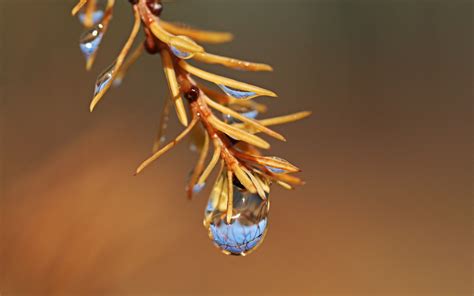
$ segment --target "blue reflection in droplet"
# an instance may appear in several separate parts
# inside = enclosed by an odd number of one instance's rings
[[[255,94],[257,93],[248,91],[237,90],[221,84],[217,85],[228,95],[237,99],[248,99],[257,95]]]
[[[240,114],[248,118],[252,119],[256,119],[257,115],[258,117],[259,112],[257,110],[253,110],[246,112]]]
[[[233,215],[230,223],[227,223],[225,210],[220,205],[224,201],[216,200],[215,192],[212,193],[205,211],[205,225],[208,226],[210,236],[216,245],[226,254],[239,255],[245,255],[257,247],[262,241],[265,235],[268,223],[269,203],[268,199],[263,199],[256,194],[253,194],[234,185],[233,206]]]
[[[267,169],[271,172],[277,174],[282,174],[286,172],[285,170],[279,168],[269,167],[271,166],[266,166]]]
[[[102,19],[104,15],[104,13],[102,10],[98,10],[92,13],[92,21],[93,25],[95,25],[99,23]],[[81,12],[78,16],[80,22],[84,25],[85,25],[85,13]]]
[[[204,189],[206,184],[205,183],[201,183],[199,184],[195,184],[193,188],[193,192],[195,193],[199,193]]]
[[[289,172],[283,169],[269,166],[268,166],[265,167],[271,172],[275,174],[283,174]],[[272,157],[272,158],[283,162],[288,163],[287,161],[281,158],[277,157]]]
[[[173,46],[170,46],[170,48],[173,54],[177,57],[183,59],[188,59],[192,57],[193,55],[193,54],[188,52],[182,51]]]
[[[86,59],[89,59],[92,54],[97,50],[99,46],[103,36],[103,26],[104,25],[100,24],[95,27],[91,29],[86,31],[81,35],[80,40],[80,48],[84,55],[85,55]]]
[[[263,237],[267,226],[267,219],[264,219],[257,224],[251,225],[242,225],[240,222],[236,221],[230,224],[221,223],[220,225],[211,224],[210,227],[214,242],[224,251],[228,251],[233,255],[243,255],[247,252],[256,247]]]
[[[115,70],[116,63],[115,62],[111,65],[104,71],[99,75],[96,81],[94,93],[94,97],[95,96],[103,90],[108,84],[112,82],[112,80]]]
[[[257,110],[249,110],[251,111],[241,112],[240,113],[241,115],[250,119],[256,119],[259,113]],[[225,122],[230,124],[237,123],[241,123],[241,121],[228,114],[223,114],[223,118]]]

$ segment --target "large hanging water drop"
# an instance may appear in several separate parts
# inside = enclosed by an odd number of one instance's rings
[[[99,46],[103,36],[103,28],[104,28],[102,24],[98,24],[98,25],[91,29],[86,31],[81,35],[80,40],[80,48],[84,55],[85,55],[86,59],[88,59],[95,53]]]
[[[258,95],[255,92],[239,90],[231,88],[227,86],[221,84],[219,85],[218,85],[226,94],[237,99],[249,99],[254,97]]]
[[[226,254],[244,256],[257,248],[263,241],[268,225],[268,216],[270,203],[268,199],[263,199],[259,196],[237,186],[233,184],[233,210],[231,222],[227,223],[226,219],[227,197],[225,193],[221,194],[222,191],[214,188],[209,199],[205,212],[204,226],[208,227],[209,236],[220,249]],[[221,183],[226,186],[225,182]],[[215,187],[219,187],[218,183]]]
[[[106,86],[112,82],[112,80],[115,70],[116,64],[115,62],[111,65],[99,75],[96,81],[94,93],[94,97],[102,91]]]

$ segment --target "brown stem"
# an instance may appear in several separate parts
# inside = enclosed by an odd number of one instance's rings
[[[181,92],[184,95],[189,92],[194,88],[199,90],[199,95],[194,101],[188,101],[193,118],[197,118],[201,123],[215,146],[221,148],[221,158],[225,161],[226,165],[230,170],[237,165],[244,165],[234,156],[232,146],[228,136],[217,130],[208,120],[209,116],[215,116],[205,100],[207,97],[205,93],[191,77],[190,74],[179,65],[180,59],[172,54],[169,46],[161,41],[151,34],[149,27],[151,23],[155,21],[156,17],[151,14],[146,6],[146,0],[140,0],[137,4],[138,8],[145,30],[146,38],[146,46],[160,50],[167,50],[172,58],[174,67]]]

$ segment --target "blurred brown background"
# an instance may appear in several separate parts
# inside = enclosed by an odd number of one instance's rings
[[[198,27],[235,32],[234,43],[207,47],[209,51],[269,63],[275,67],[275,73],[236,73],[215,66],[203,68],[274,89],[280,98],[262,100],[271,104],[273,115],[309,109],[315,113],[307,120],[276,129],[287,135],[288,143],[274,143],[273,152],[301,166],[308,185],[291,192],[274,187],[270,229],[266,241],[257,252],[246,258],[227,257],[212,246],[201,223],[208,190],[190,202],[184,198],[184,180],[196,158],[183,143],[138,177],[131,176],[136,166],[149,155],[162,103],[168,93],[158,57],[146,55],[133,67],[122,87],[111,90],[92,115],[87,111],[96,75],[112,61],[130,31],[131,17],[127,1],[118,0],[115,18],[99,53],[93,73],[87,73],[77,44],[82,27],[69,14],[74,1],[46,0],[1,1],[1,104],[0,295],[209,295],[213,294],[312,295],[472,295],[472,135],[473,5],[471,1],[265,1],[183,0],[165,4],[164,18],[189,23]],[[175,134],[181,129],[174,119],[170,134]]]

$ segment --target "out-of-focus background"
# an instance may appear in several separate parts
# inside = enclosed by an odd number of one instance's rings
[[[241,73],[210,66],[203,68],[276,90],[279,99],[262,99],[272,107],[268,116],[303,110],[313,110],[311,119],[276,128],[287,136],[288,143],[273,142],[273,154],[284,157],[302,168],[307,185],[290,192],[275,187],[272,194],[271,225],[265,242],[257,252],[243,259],[221,255],[209,240],[201,223],[208,190],[190,202],[184,195],[185,179],[196,158],[184,142],[136,178],[131,175],[138,164],[149,155],[167,89],[158,56],[144,56],[131,70],[122,87],[110,91],[93,114],[87,112],[96,76],[112,61],[130,32],[131,15],[128,1],[117,1],[115,16],[91,73],[86,73],[78,42],[82,28],[69,14],[74,1],[1,0],[0,20],[1,44],[1,89],[0,295],[173,295],[251,294],[282,295],[472,295],[472,141],[473,1],[355,1],[255,1],[179,0],[165,4],[164,18],[209,29],[233,31],[236,36],[234,43],[207,47],[208,51],[273,64],[275,73]],[[170,135],[181,130],[174,118]]]

